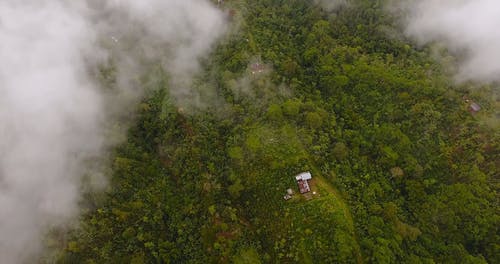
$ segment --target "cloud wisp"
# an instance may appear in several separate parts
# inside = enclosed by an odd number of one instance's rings
[[[423,0],[417,1],[405,2],[404,7],[409,14],[406,21],[406,34],[421,44],[436,42],[442,43],[451,51],[463,56],[457,76],[457,81],[465,81],[470,80],[486,82],[500,81],[500,32],[497,27],[500,23],[500,2],[496,0]]]
[[[78,202],[80,198],[81,177],[90,169],[83,163],[89,159],[101,156],[108,145],[104,134],[105,124],[111,122],[112,115],[105,114],[111,103],[115,110],[126,110],[129,105],[118,105],[112,100],[113,94],[104,94],[90,70],[114,57],[117,69],[117,93],[132,94],[132,98],[140,98],[140,91],[131,92],[131,76],[140,74],[140,59],[159,60],[167,71],[172,74],[175,86],[172,90],[180,97],[189,86],[189,80],[198,69],[198,60],[209,51],[224,31],[224,16],[206,0],[141,0],[75,1],[53,0],[5,0],[0,2],[0,94],[0,259],[3,264],[33,262],[42,249],[41,240],[47,228],[61,225],[78,215]],[[112,38],[117,47],[113,53],[102,45],[103,40]]]

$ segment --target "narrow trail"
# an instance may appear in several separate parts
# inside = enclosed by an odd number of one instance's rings
[[[327,181],[320,173],[314,173],[317,174],[313,176],[316,182],[317,187],[331,194],[338,200],[345,217],[347,221],[348,226],[352,236],[355,241],[357,255],[356,253],[356,260],[358,264],[364,263],[363,258],[359,244],[359,242],[354,226],[353,218],[349,208],[345,201],[336,188],[329,183]],[[316,168],[312,168],[314,172],[320,172]]]

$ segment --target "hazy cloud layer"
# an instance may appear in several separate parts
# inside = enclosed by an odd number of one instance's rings
[[[173,84],[171,88],[172,96],[180,103],[189,103],[195,92],[190,87],[190,80],[193,74],[197,71],[199,66],[198,59],[209,52],[215,42],[226,30],[226,22],[221,12],[217,9],[207,0],[149,0],[145,1],[129,0],[90,0],[96,14],[94,18],[102,35],[117,41],[114,45],[114,51],[120,72],[128,74],[120,74],[118,82],[124,86],[130,83],[131,74],[128,72],[137,73],[138,61],[156,61],[161,63],[165,69],[170,73]]]
[[[99,1],[95,0],[68,1],[62,0],[2,0],[0,4],[0,80],[0,263],[32,263],[41,248],[41,239],[47,227],[60,225],[77,214],[81,177],[88,169],[82,162],[102,154],[106,139],[103,135],[104,124],[111,121],[106,111],[113,102],[112,94],[103,95],[101,88],[97,85],[91,69],[113,57],[118,69],[118,93],[126,94],[136,89],[132,97],[137,98],[140,94],[131,82],[134,76],[140,73],[139,59],[159,59],[167,70],[175,76],[179,97],[189,86],[189,79],[198,68],[198,59],[209,51],[223,31],[224,17],[206,0],[120,0]],[[114,110],[129,109],[130,105],[113,105]],[[106,42],[111,43],[111,47],[104,48]]]
[[[496,0],[420,0],[413,1],[405,7],[409,13],[406,31],[408,35],[416,39],[419,43],[424,44],[436,41],[444,43],[450,50],[466,55],[461,64],[457,80],[500,81],[500,31],[498,27],[500,23],[500,1]]]

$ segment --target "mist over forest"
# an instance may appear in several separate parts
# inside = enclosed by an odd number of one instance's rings
[[[5,0],[0,2],[0,161],[0,263],[438,263],[500,263],[499,179],[500,175],[500,35],[500,3],[494,0],[252,0],[105,0]]]

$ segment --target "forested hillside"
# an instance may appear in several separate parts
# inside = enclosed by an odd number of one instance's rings
[[[47,257],[48,263],[56,258],[59,263],[500,263],[500,222],[498,193],[500,170],[500,134],[495,112],[498,108],[498,85],[455,84],[448,70],[431,57],[428,47],[417,48],[400,36],[394,18],[384,11],[380,1],[359,0],[333,10],[324,9],[312,1],[282,0],[227,1],[219,7],[228,12],[228,21],[234,29],[203,63],[203,70],[192,84],[202,98],[188,105],[182,105],[169,96],[169,76],[161,70],[152,71],[142,79],[149,92],[137,109],[127,140],[115,149],[111,157],[110,186],[105,193],[88,193],[82,203],[85,209],[78,228],[67,235],[53,234],[48,247],[64,249],[56,256]],[[294,175],[310,170],[312,193],[299,195]],[[467,100],[473,100],[482,106],[481,112],[471,113]],[[105,85],[113,82],[113,71],[102,70]],[[289,187],[295,191],[290,200],[282,199]]]

